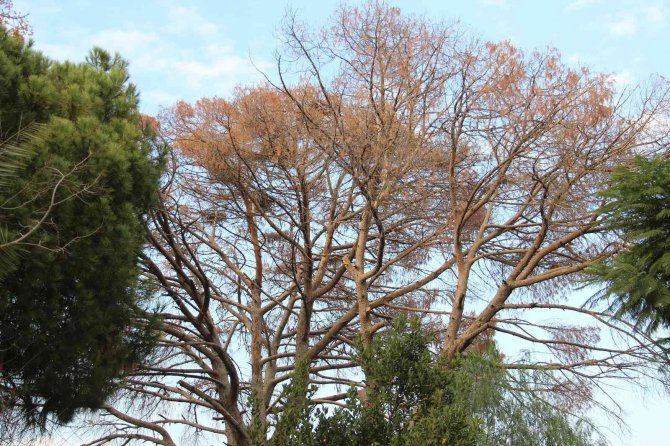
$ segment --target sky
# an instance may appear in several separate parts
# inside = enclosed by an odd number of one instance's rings
[[[274,73],[274,51],[277,47],[277,28],[288,8],[294,10],[308,23],[317,26],[327,22],[329,16],[339,4],[339,0],[308,1],[304,0],[190,1],[159,1],[15,0],[15,9],[29,14],[37,47],[56,59],[82,60],[93,45],[118,52],[129,61],[132,78],[141,91],[142,111],[151,114],[179,100],[193,100],[205,96],[227,96],[236,84],[261,81],[261,72]],[[582,0],[563,1],[557,0],[410,0],[389,2],[404,12],[422,15],[434,20],[457,21],[472,35],[487,40],[508,40],[525,49],[556,47],[569,64],[585,64],[594,70],[608,72],[621,85],[643,81],[652,73],[670,75],[670,58],[664,57],[670,31],[670,1]]]
[[[193,101],[206,96],[229,96],[236,85],[260,82],[264,73],[272,75],[275,69],[274,52],[279,45],[277,29],[287,10],[294,10],[308,25],[319,26],[326,24],[340,0],[260,0],[162,1],[14,0],[15,9],[28,15],[37,49],[58,60],[82,61],[91,47],[96,46],[118,52],[129,61],[131,78],[140,92],[142,112],[153,115],[180,100]],[[494,41],[507,40],[527,51],[552,47],[558,49],[568,64],[589,66],[590,70],[609,73],[619,89],[644,81],[654,74],[670,77],[670,60],[667,50],[670,39],[670,0],[435,0],[393,1],[388,4],[400,7],[402,12],[422,15],[434,21],[457,22],[472,36]],[[615,392],[616,400],[626,409],[627,433],[605,420],[600,421],[613,446],[642,446],[666,443],[670,433],[666,415],[670,413],[670,396],[659,393],[644,393],[631,382]]]

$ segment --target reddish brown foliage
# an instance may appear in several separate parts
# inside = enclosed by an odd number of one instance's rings
[[[628,96],[617,95],[606,76],[566,67],[555,50],[526,54],[509,43],[482,43],[465,39],[457,28],[436,25],[373,1],[362,8],[341,8],[328,29],[314,36],[289,17],[285,30],[286,44],[276,83],[238,89],[230,96],[177,104],[161,117],[161,131],[173,145],[176,163],[159,212],[155,213],[150,240],[154,251],[144,259],[147,272],[155,278],[170,305],[164,324],[165,356],[146,369],[147,377],[161,372],[164,383],[139,376],[129,388],[150,399],[177,400],[191,408],[204,407],[219,415],[229,444],[248,444],[250,418],[243,408],[252,394],[256,399],[261,431],[281,406],[280,385],[289,379],[298,359],[310,363],[308,377],[325,393],[336,386],[363,385],[350,370],[357,370],[351,354],[357,338],[367,345],[400,312],[420,314],[439,342],[440,355],[448,361],[467,349],[484,350],[500,332],[540,352],[542,359],[505,363],[508,368],[534,368],[558,371],[552,391],[570,393],[570,405],[588,400],[595,377],[619,377],[644,359],[654,362],[656,353],[634,327],[610,324],[633,344],[624,348],[599,345],[592,329],[537,322],[544,311],[580,313],[603,325],[603,315],[566,304],[560,292],[582,269],[617,250],[616,241],[599,226],[600,190],[613,167],[630,159],[635,153],[659,150],[669,135],[657,126],[667,109],[668,86],[662,83]],[[345,393],[316,398],[316,403],[339,401]]]
[[[0,0],[0,24],[1,24],[12,32],[23,36],[32,34],[32,31],[26,19],[27,15],[18,13],[14,9],[12,0]]]

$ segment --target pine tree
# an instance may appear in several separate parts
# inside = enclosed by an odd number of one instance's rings
[[[617,315],[630,317],[640,326],[650,331],[662,326],[670,326],[670,159],[657,157],[648,159],[638,157],[633,169],[620,168],[613,177],[611,186],[602,194],[612,202],[604,208],[604,222],[610,229],[619,233],[628,245],[626,249],[615,256],[591,268],[591,280],[606,285],[599,298],[610,298],[611,308]]]
[[[134,319],[145,316],[139,304],[142,293],[137,260],[144,243],[143,217],[153,202],[161,169],[154,155],[157,146],[149,128],[142,124],[135,87],[128,83],[127,63],[118,56],[114,56],[95,48],[85,63],[53,63],[21,38],[0,28],[0,140],[6,140],[36,122],[35,134],[21,143],[28,156],[21,162],[20,173],[6,177],[0,195],[0,223],[7,243],[29,233],[19,246],[18,258],[7,266],[0,280],[0,406],[4,413],[21,411],[29,423],[43,425],[51,415],[68,422],[80,408],[98,408],[113,392],[122,369],[135,362],[148,352],[152,340],[147,329],[132,325]]]

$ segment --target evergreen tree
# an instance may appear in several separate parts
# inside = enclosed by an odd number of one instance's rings
[[[606,285],[597,298],[610,298],[611,309],[618,315],[631,317],[639,326],[653,332],[657,327],[670,325],[670,160],[660,157],[648,159],[638,157],[633,169],[620,168],[613,177],[611,186],[602,195],[612,200],[604,209],[604,220],[609,229],[619,232],[628,245],[625,250],[590,269],[590,281]]]
[[[429,341],[418,320],[408,321],[399,317],[392,329],[376,339],[370,348],[362,350],[358,358],[366,376],[367,386],[365,394],[351,390],[345,407],[330,411],[301,406],[301,410],[284,414],[270,444],[320,446],[440,446],[444,445],[463,446],[589,446],[603,444],[588,422],[574,420],[567,414],[534,393],[530,385],[541,381],[541,376],[528,376],[529,372],[508,372],[497,365],[500,355],[491,341],[487,351],[468,351],[447,365],[429,350]],[[286,388],[287,406],[291,405],[290,397],[300,399],[301,391],[311,393],[305,382],[299,380]]]
[[[141,329],[131,323],[135,318],[146,316],[140,307],[142,288],[138,282],[138,258],[144,242],[143,216],[152,204],[161,168],[153,155],[157,146],[150,128],[142,124],[135,87],[128,83],[127,63],[119,57],[94,48],[85,64],[51,62],[21,38],[0,28],[0,140],[7,140],[30,124],[39,123],[31,137],[20,142],[24,159],[4,178],[0,194],[0,220],[5,246],[27,234],[13,253],[13,261],[5,264],[0,283],[0,408],[6,413],[20,411],[29,423],[42,425],[52,415],[65,423],[81,408],[97,408],[112,394],[121,371],[147,353],[152,340],[146,323]],[[13,157],[6,143],[2,146],[3,154]]]
[[[12,182],[20,175],[24,167],[26,161],[33,153],[30,149],[29,144],[25,144],[25,137],[31,137],[30,130],[24,130],[18,135],[0,141],[0,193],[11,189]],[[5,225],[0,220],[0,279],[4,277],[7,273],[15,268],[18,260],[19,249],[23,241],[28,239],[31,233],[39,229],[40,224],[36,224],[28,228],[17,234],[17,228],[11,228]]]

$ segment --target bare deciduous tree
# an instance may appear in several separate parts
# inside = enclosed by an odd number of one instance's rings
[[[108,407],[110,434],[95,444],[115,438],[141,439],[167,445],[176,443],[164,426],[183,425],[192,431],[224,436],[229,445],[246,445],[269,434],[285,403],[280,390],[300,363],[319,390],[312,402],[336,404],[345,397],[342,387],[365,385],[351,356],[357,337],[364,347],[401,311],[419,314],[436,334],[436,345],[447,362],[469,348],[478,348],[497,333],[516,338],[536,353],[522,358],[507,356],[509,368],[536,368],[555,372],[555,383],[540,388],[573,409],[589,400],[599,378],[626,377],[666,360],[650,339],[631,325],[600,312],[571,304],[566,295],[581,270],[620,249],[616,238],[601,228],[598,210],[604,200],[598,195],[613,167],[629,161],[634,154],[659,151],[668,141],[660,120],[668,111],[668,87],[661,81],[617,94],[608,76],[565,66],[555,50],[525,54],[507,42],[485,43],[467,39],[457,27],[434,24],[373,2],[361,9],[343,7],[329,28],[314,34],[289,16],[284,30],[285,50],[278,59],[277,81],[236,91],[231,99],[203,99],[192,105],[181,103],[164,113],[161,126],[174,149],[172,176],[165,183],[162,206],[151,220],[151,248],[144,258],[146,274],[155,278],[164,304],[161,350],[154,362],[129,372],[124,395],[115,408]],[[617,344],[599,341],[602,329],[620,336]],[[592,322],[581,327],[570,322],[570,312]]]
[[[14,9],[12,0],[0,0],[0,24],[18,34],[23,35],[31,34],[31,28],[26,19],[27,15],[18,13]]]

